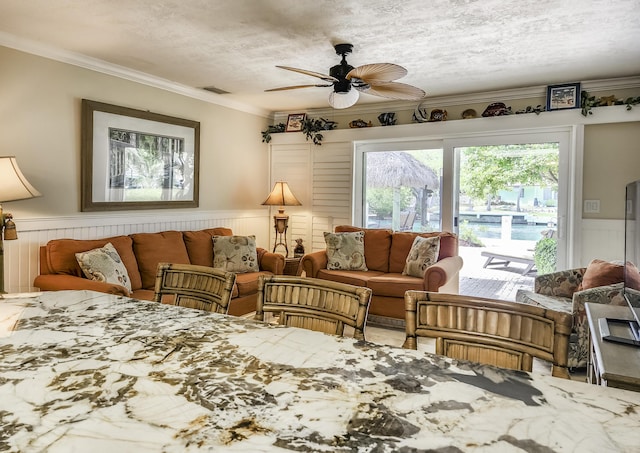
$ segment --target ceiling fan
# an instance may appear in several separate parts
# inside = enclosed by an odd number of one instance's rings
[[[352,52],[353,45],[344,43],[334,46],[337,55],[343,56],[340,64],[331,67],[328,75],[312,71],[285,66],[276,66],[276,67],[316,77],[324,81],[325,83],[289,86],[265,90],[266,91],[278,91],[314,87],[334,87],[328,100],[332,107],[338,109],[348,108],[356,103],[359,97],[359,92],[366,93],[391,99],[406,100],[419,100],[425,97],[425,93],[422,89],[406,84],[393,81],[407,75],[407,71],[404,67],[390,63],[366,64],[355,68],[347,63],[346,55]]]

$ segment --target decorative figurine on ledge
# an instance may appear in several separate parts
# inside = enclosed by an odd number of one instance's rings
[[[433,109],[430,114],[430,117],[429,122],[446,121],[447,117],[447,111],[442,109]]]
[[[382,113],[377,117],[383,127],[384,126],[395,125],[396,123],[395,113],[393,112],[385,112],[387,113]]]
[[[372,127],[372,124],[370,120],[368,123],[361,119],[357,119],[350,122],[349,125],[350,128],[359,128]]]
[[[303,245],[302,246],[303,240],[304,239],[300,238],[299,239],[295,239],[296,244],[297,244],[295,248],[294,249],[294,258],[298,258],[302,257],[305,253],[305,249]]]

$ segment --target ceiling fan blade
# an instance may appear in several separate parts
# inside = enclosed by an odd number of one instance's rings
[[[364,81],[370,83],[375,81],[380,82],[389,82],[403,77],[407,75],[407,71],[404,67],[390,63],[378,63],[376,64],[368,64],[357,67],[351,70],[346,77],[348,79],[356,78]]]
[[[276,65],[276,67],[287,70],[300,73],[311,76],[319,78],[328,82],[338,82],[338,79],[330,75],[320,73],[307,70],[290,67],[286,66],[282,66]]]
[[[391,99],[406,100],[419,100],[425,97],[426,93],[421,89],[407,84],[395,82],[386,82],[384,83],[375,83],[368,87],[356,88],[360,91],[365,93],[387,98]]]
[[[334,85],[330,84],[311,84],[307,85],[302,85],[290,86],[275,88],[264,90],[267,92],[276,91],[280,91],[296,89],[302,88],[319,87],[331,87]]]

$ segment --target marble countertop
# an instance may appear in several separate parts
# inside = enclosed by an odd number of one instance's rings
[[[464,363],[420,352],[340,338],[300,329],[272,326],[250,320],[87,291],[65,291],[16,296],[6,295],[0,302],[0,451],[25,452],[257,452],[290,451],[346,452],[461,451],[595,452],[640,451],[640,393],[601,387],[557,378]]]

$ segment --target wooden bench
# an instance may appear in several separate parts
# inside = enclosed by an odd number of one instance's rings
[[[491,265],[502,265],[506,267],[512,262],[522,263],[526,265],[522,272],[522,275],[527,275],[530,273],[535,272],[535,263],[532,255],[524,253],[518,255],[514,254],[510,254],[505,251],[504,252],[498,251],[482,251],[480,256],[488,257],[482,268],[486,268]]]

